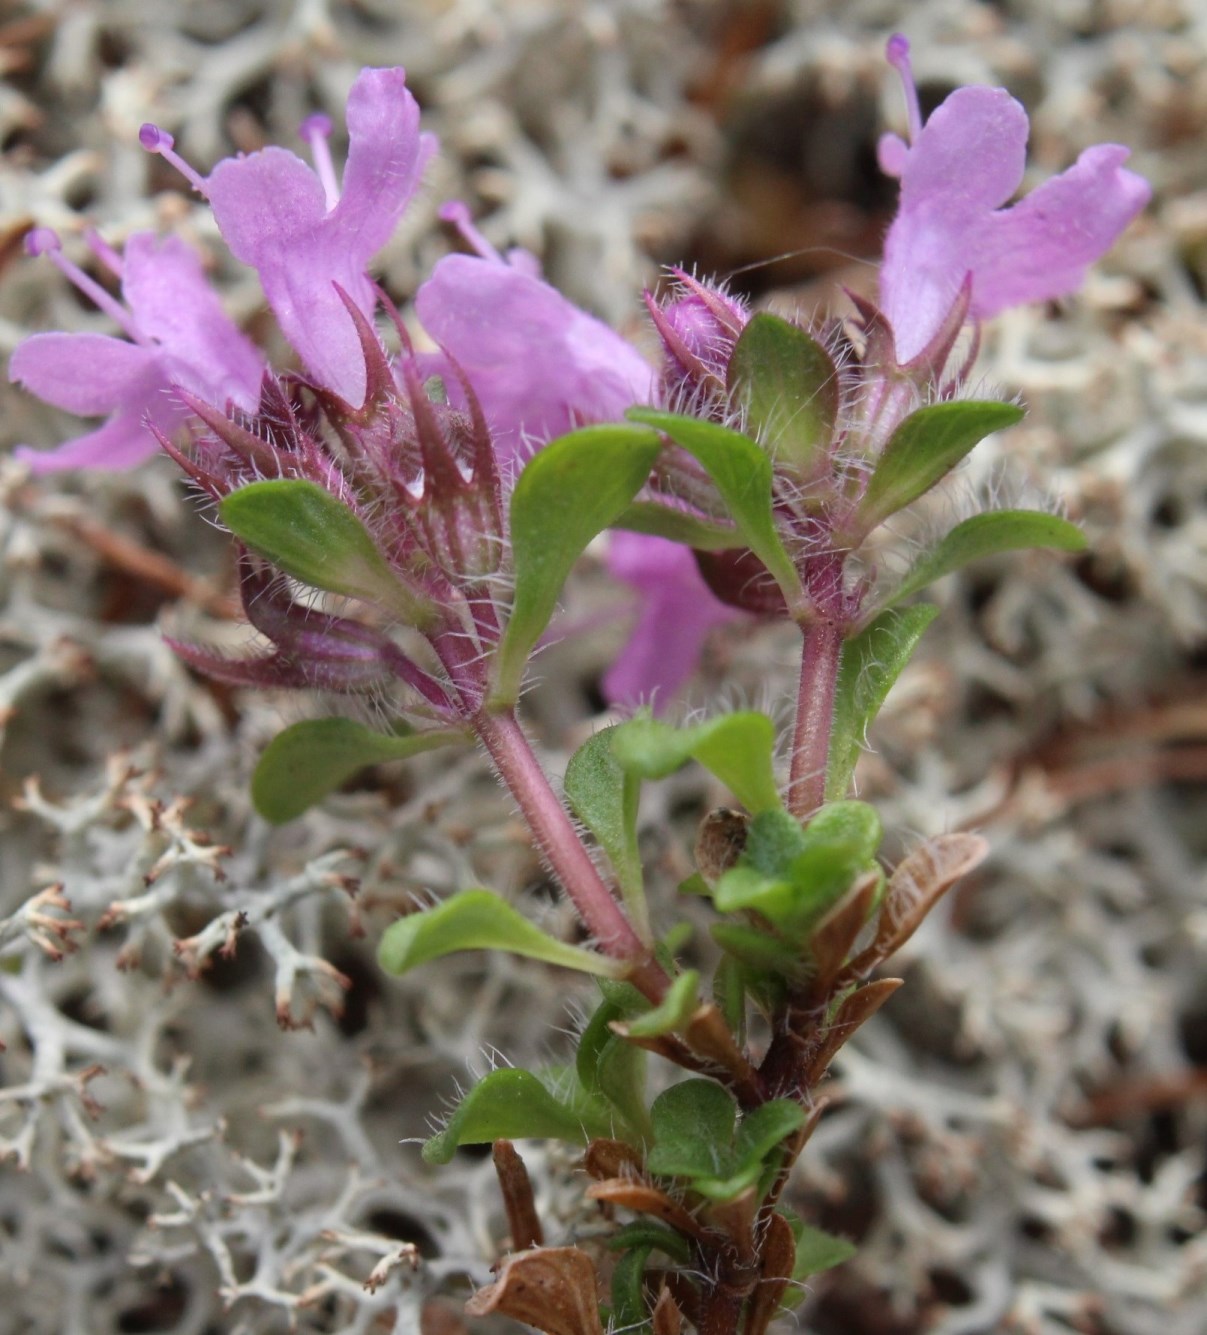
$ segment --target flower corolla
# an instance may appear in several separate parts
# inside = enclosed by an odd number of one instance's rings
[[[1075,291],[1083,282],[1088,266],[1102,256],[1149,200],[1151,191],[1144,179],[1122,167],[1130,152],[1118,144],[1100,144],[1084,151],[1073,166],[1006,208],[1023,179],[1029,124],[1025,109],[1003,89],[973,86],[956,89],[923,123],[910,67],[908,41],[898,34],[890,40],[886,54],[901,76],[907,100],[910,143],[891,133],[880,140],[879,159],[883,171],[901,180],[899,211],[887,235],[880,275],[881,306],[894,332],[897,361],[904,365],[923,353],[941,328],[966,282],[970,281],[969,318],[984,319],[1012,305],[1055,298]]]
[[[190,414],[173,390],[178,386],[208,400],[248,409],[257,402],[264,362],[259,352],[227,316],[207,282],[198,256],[178,237],[158,242],[151,232],[131,235],[121,258],[94,235],[88,238],[93,251],[120,280],[124,305],[63,255],[57,235],[47,229],[34,229],[25,242],[31,254],[45,254],[120,325],[130,340],[103,334],[54,332],[34,335],[21,343],[10,358],[9,377],[51,404],[83,416],[105,416],[105,424],[46,452],[19,445],[14,454],[40,473],[84,467],[122,469],[134,466],[159,451],[152,427],[170,437]]]

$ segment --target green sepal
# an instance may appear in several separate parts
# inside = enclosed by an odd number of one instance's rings
[[[421,630],[435,622],[436,607],[399,581],[361,521],[347,505],[313,482],[301,479],[276,479],[243,485],[222,500],[218,508],[222,521],[235,536],[289,576],[310,587],[375,603],[398,614],[406,623]]]
[[[378,948],[378,961],[386,972],[399,975],[427,961],[464,950],[497,949],[594,975],[619,979],[628,971],[625,963],[564,943],[540,930],[494,893],[480,888],[460,891],[434,907],[404,917],[387,927]]]
[[[1088,545],[1085,536],[1077,526],[1062,518],[1039,511],[1019,510],[999,510],[973,516],[955,527],[937,544],[918,558],[906,573],[903,579],[881,605],[892,606],[974,560],[1008,551],[1031,548],[1049,548],[1069,552],[1080,552]]]
[[[661,447],[657,433],[639,426],[612,425],[586,427],[553,440],[528,462],[515,485],[510,508],[510,532],[515,582],[514,601],[503,637],[495,656],[489,706],[494,710],[514,703],[518,696],[526,664],[550,620],[569,572],[591,540],[622,515],[647,479]]]
[[[626,415],[632,420],[656,428],[697,459],[710,476],[741,535],[743,545],[751,549],[779,584],[790,609],[800,610],[804,595],[799,578],[778,534],[773,508],[773,470],[770,456],[750,438],[712,422],[651,409],[634,408]]]
[[[844,646],[836,686],[826,791],[828,799],[841,799],[847,791],[867,729],[878,713],[889,691],[915,650],[921,637],[940,609],[924,602],[901,610],[891,609],[882,613]]]
[[[858,510],[860,531],[866,533],[915,500],[942,479],[987,435],[1016,424],[1025,415],[1017,405],[993,401],[970,401],[959,400],[927,405],[908,416],[896,428],[876,463]]]
[[[829,353],[803,329],[769,313],[757,313],[749,321],[736,342],[727,368],[727,387],[746,415],[748,429],[769,451],[774,459],[791,466],[797,473],[807,474],[819,451],[827,446],[833,434],[839,408],[839,376]]]
[[[647,717],[639,717],[616,727],[612,734],[612,752],[624,770],[645,780],[665,777],[694,758],[725,784],[751,813],[783,808],[773,770],[774,726],[766,715],[749,710],[720,716],[696,725],[678,727]]]
[[[548,1138],[583,1144],[595,1137],[611,1135],[611,1120],[605,1105],[585,1093],[568,1070],[556,1069],[537,1074],[521,1069],[501,1069],[490,1073],[464,1096],[440,1132],[425,1142],[421,1157],[430,1164],[447,1164],[461,1145],[490,1143],[497,1139]]]
[[[393,733],[384,734],[345,718],[323,718],[295,723],[274,737],[260,757],[251,780],[251,799],[259,815],[277,825],[293,820],[367,766],[407,758],[432,749],[469,740],[469,734],[458,731],[417,732],[402,724]]]
[[[644,942],[651,939],[650,928],[637,835],[639,779],[621,766],[611,747],[617,728],[608,727],[594,734],[571,756],[564,779],[564,793],[575,815],[584,823],[607,853],[615,873],[634,929]]]

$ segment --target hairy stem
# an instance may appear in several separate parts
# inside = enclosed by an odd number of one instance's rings
[[[664,997],[669,980],[652,956],[651,947],[640,939],[583,844],[567,812],[551,786],[514,713],[509,709],[495,714],[483,708],[470,720],[501,778],[517,802],[539,848],[569,896],[583,922],[606,954],[634,965],[629,980],[655,1004]]]
[[[793,815],[803,820],[824,803],[836,684],[843,641],[842,627],[828,620],[818,620],[805,625],[800,679],[787,806]]]

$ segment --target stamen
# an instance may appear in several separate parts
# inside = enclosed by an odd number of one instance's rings
[[[60,240],[56,232],[48,228],[34,228],[25,238],[25,251],[32,256],[46,256],[73,285],[109,316],[136,342],[144,342],[128,310],[97,282],[63,254]]]
[[[917,90],[913,75],[909,52],[910,50],[908,39],[902,34],[898,33],[890,37],[886,46],[886,56],[889,62],[898,72],[901,78],[905,99],[910,143],[916,142],[921,132],[923,124]]]
[[[440,207],[437,214],[441,220],[454,226],[462,238],[479,256],[503,264],[507,263],[498,251],[473,224],[469,208],[461,201],[449,201]]]
[[[299,135],[309,145],[317,174],[324,190],[328,210],[333,209],[339,201],[340,191],[327,141],[332,131],[332,123],[329,117],[321,113],[315,113],[305,119],[299,128]]]
[[[144,123],[139,130],[139,141],[143,148],[162,157],[177,169],[200,195],[208,197],[204,178],[174,150],[174,141],[173,136],[152,123]]]
[[[86,243],[100,261],[120,280],[124,272],[124,263],[120,254],[92,227],[85,229],[84,238]]]

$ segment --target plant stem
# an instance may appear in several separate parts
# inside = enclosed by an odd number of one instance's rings
[[[824,803],[837,676],[843,642],[842,628],[834,622],[820,619],[804,625],[801,669],[788,798],[788,809],[802,821]]]
[[[662,1000],[670,980],[652,956],[651,947],[640,939],[584,846],[564,806],[554,792],[512,709],[494,713],[481,708],[470,721],[503,781],[515,799],[541,851],[568,894],[582,920],[605,954],[634,965],[629,980],[656,1004]]]

